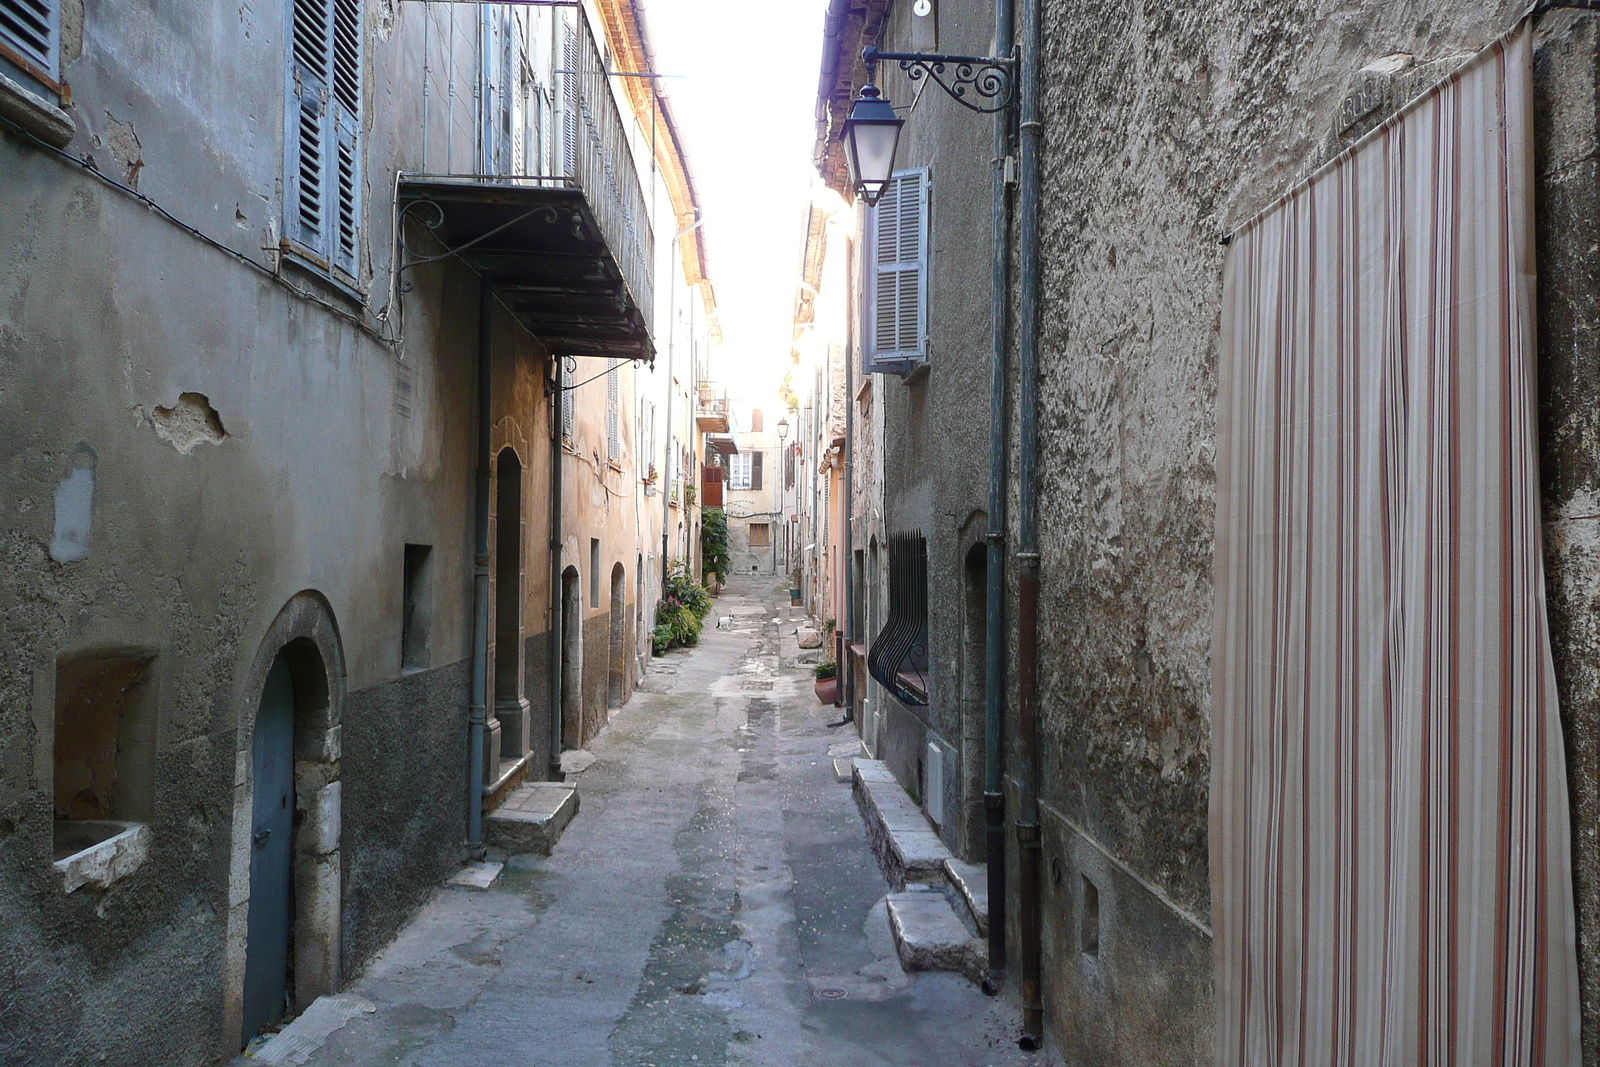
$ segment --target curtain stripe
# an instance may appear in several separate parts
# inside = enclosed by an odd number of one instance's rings
[[[1535,439],[1531,192],[1531,48],[1526,27],[1502,40],[1235,235],[1226,267],[1219,379],[1211,833],[1219,1066],[1575,1065],[1579,1058],[1575,941],[1564,765],[1544,602]]]

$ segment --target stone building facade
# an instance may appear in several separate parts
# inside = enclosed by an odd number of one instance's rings
[[[1118,5],[1043,5],[1038,504],[1041,562],[1039,665],[1042,955],[1045,1032],[1067,1063],[1201,1063],[1211,1059],[1213,1024],[1208,811],[1217,360],[1225,234],[1519,22],[1526,4],[1307,3],[1223,4],[1185,10]],[[1590,12],[1551,10],[1534,15],[1534,98],[1543,535],[1553,651],[1566,735],[1586,1064],[1600,1063],[1600,1032],[1600,608],[1596,345],[1595,183],[1600,26]],[[988,322],[986,272],[947,273],[953,251],[987,247],[989,132],[931,89],[920,97],[891,73],[880,80],[887,98],[912,107],[897,166],[933,168],[931,334],[934,349],[923,380],[873,377],[872,405],[883,405],[884,526],[927,526],[931,682],[926,718],[893,708],[911,739],[884,754],[909,790],[916,783],[907,758],[928,732],[959,738],[961,564],[971,542],[960,523],[984,502],[961,486],[984,479],[986,412],[966,402],[964,390],[987,393],[987,338],[963,323]],[[993,4],[937,0],[937,43],[914,39],[911,3],[832,4],[819,104],[823,177],[846,195],[838,127],[863,79],[860,47],[991,54]],[[1007,803],[1015,812],[1018,767],[1013,574],[1008,574]],[[1007,566],[1015,549],[1017,371],[1012,333],[1006,402],[1012,417]],[[1014,838],[1007,838],[1010,965],[1015,973],[1018,934]],[[1096,953],[1082,950],[1088,886],[1095,886]],[[966,782],[976,777],[971,746],[956,745]],[[945,193],[955,181],[966,193],[950,211]]]
[[[8,561],[0,580],[9,655],[0,683],[0,1062],[202,1064],[230,1059],[262,1025],[343,986],[464,858],[476,792],[490,808],[519,779],[548,777],[561,748],[585,743],[629,693],[643,666],[663,567],[663,493],[678,493],[699,462],[685,371],[668,369],[667,352],[711,344],[714,306],[700,245],[671,238],[699,210],[666,105],[593,75],[605,61],[648,62],[648,40],[634,4],[511,10],[357,0],[284,0],[237,9],[158,1],[106,6],[44,0],[52,20],[33,37],[0,20],[0,235],[10,267],[0,275],[0,408]],[[574,305],[541,306],[533,294],[547,235],[512,227],[472,257],[450,254],[507,205],[515,212],[567,207],[581,253],[607,268],[613,307],[628,307],[614,350],[555,323]],[[584,167],[610,164],[633,191],[631,208],[573,180]],[[251,875],[262,855],[279,855],[292,884],[267,892]],[[272,962],[293,977],[262,1001],[257,976]],[[472,704],[483,701],[483,750],[470,751]],[[691,300],[704,304],[697,327],[671,321]],[[575,578],[570,611],[562,613],[562,576]],[[588,80],[568,83],[575,56]]]

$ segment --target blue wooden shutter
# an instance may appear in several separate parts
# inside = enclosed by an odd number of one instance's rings
[[[39,73],[53,80],[59,79],[59,0],[0,0],[0,41]]]
[[[929,172],[925,169],[896,173],[877,206],[868,210],[864,310],[864,346],[867,372],[908,373],[927,359]]]
[[[562,115],[562,151],[563,175],[570,179],[577,176],[580,95],[579,72],[579,55],[577,33],[571,25],[563,23],[563,34]]]
[[[362,14],[361,0],[294,0],[291,33],[289,104],[287,119],[286,214],[285,233],[291,240],[353,278],[357,275],[361,218]]]
[[[620,394],[620,360],[613,358],[609,360],[607,375],[607,455],[610,462],[619,463],[621,459]]]

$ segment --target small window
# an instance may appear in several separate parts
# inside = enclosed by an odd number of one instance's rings
[[[747,490],[751,488],[752,465],[752,457],[750,453],[738,453],[730,457],[729,482],[729,488],[735,490]]]
[[[86,850],[128,829],[127,823],[149,823],[153,812],[157,709],[154,688],[150,683],[150,667],[155,657],[147,653],[120,654],[65,659],[57,664],[54,756],[55,860]]]
[[[591,538],[590,543],[590,608],[598,608],[600,603],[600,543],[598,539]]]
[[[752,409],[751,418],[751,433],[758,433],[764,432],[764,421],[762,409]]]
[[[401,648],[403,669],[420,669],[428,666],[429,633],[431,618],[432,594],[431,545],[405,544],[404,549],[403,601]]]
[[[1081,950],[1087,957],[1098,957],[1100,949],[1100,913],[1097,886],[1086,876],[1081,876],[1081,903],[1080,926]]]
[[[749,543],[751,547],[768,547],[771,543],[771,529],[769,523],[749,523]]]
[[[0,57],[14,64],[33,77],[53,84],[59,79],[59,56],[60,22],[59,0],[0,0]]]

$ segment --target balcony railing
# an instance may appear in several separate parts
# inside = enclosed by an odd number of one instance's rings
[[[603,244],[606,272],[617,271],[631,307],[628,317],[642,326],[653,321],[654,238],[645,194],[631,146],[634,118],[625,112],[604,65],[589,16],[582,6],[535,13],[523,5],[487,4],[480,8],[479,25],[430,48],[426,79],[423,171],[402,176],[402,197],[440,201],[439,191],[475,186],[485,198],[499,197],[519,226],[487,232],[500,216],[471,219],[482,233],[445,223],[453,244],[468,236],[490,274],[510,241],[520,241],[523,249],[540,241],[533,222],[593,247]],[[556,296],[602,296],[605,292],[576,261],[570,278],[559,277],[557,264],[548,264],[541,280],[523,287],[543,302],[529,316],[560,323],[563,314],[576,314],[592,325],[604,318],[589,306],[561,311],[551,303]],[[555,210],[539,216],[515,215],[515,203],[537,203],[541,191]],[[458,74],[469,49],[476,52],[477,85]],[[475,114],[478,120],[470,148],[460,118]],[[426,133],[428,123],[445,127],[444,145]],[[447,82],[440,74],[442,68],[453,72]]]

